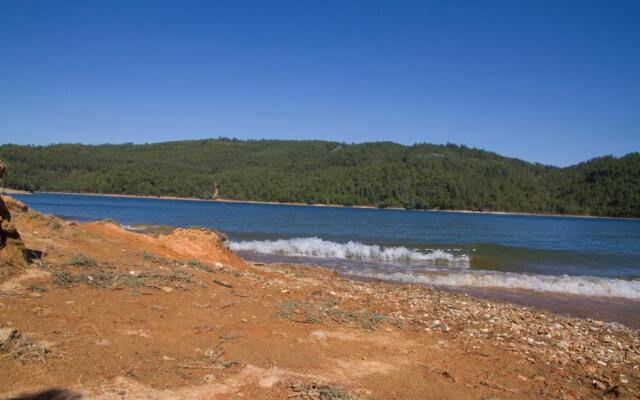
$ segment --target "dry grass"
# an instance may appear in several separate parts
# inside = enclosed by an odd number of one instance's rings
[[[301,323],[317,323],[321,322],[321,309],[311,303],[295,301],[292,300],[284,302],[278,305],[278,311],[275,316],[278,318],[282,318]]]
[[[212,267],[197,260],[189,260],[187,263],[188,266],[208,272],[212,273],[214,270]]]
[[[244,336],[220,336],[218,342],[215,347],[207,349],[203,353],[206,361],[201,361],[195,360],[181,366],[182,368],[189,369],[221,369],[230,368],[234,366],[241,365],[241,361],[237,360],[228,360],[224,357],[226,352],[223,347],[226,342],[243,337]]]
[[[87,267],[85,268],[96,266],[97,262],[92,258],[91,257],[81,253],[77,253],[73,255],[72,255],[68,261],[67,260],[67,264],[72,266]]]
[[[288,387],[294,392],[287,398],[297,400],[356,400],[356,398],[340,387],[324,384],[312,382],[313,383],[301,384],[293,384]]]
[[[158,256],[154,254],[146,252],[142,252],[141,255],[144,261],[166,266],[171,265],[177,266],[183,264],[175,260],[172,260]],[[199,269],[210,273],[215,271],[210,265],[203,263],[198,260],[193,259],[186,262],[186,265],[192,268]]]
[[[284,302],[278,305],[278,310],[275,316],[278,318],[282,318],[301,323],[321,323],[331,320],[340,324],[355,326],[363,329],[372,330],[376,330],[380,324],[389,321],[385,315],[365,309],[357,310],[344,310],[340,309],[334,300],[330,299],[322,302],[316,303],[297,301],[293,300]]]
[[[151,253],[145,252],[144,251],[140,253],[140,254],[143,260],[145,261],[163,265],[175,264],[176,262],[156,255]]]
[[[158,288],[161,286],[171,286],[177,289],[186,290],[189,284],[194,284],[193,276],[184,272],[179,271],[175,271],[165,274],[160,274],[144,272],[134,275],[121,273],[110,271],[96,271],[88,273],[73,274],[67,271],[53,271],[53,283],[60,287],[67,288],[82,284],[92,288],[101,288],[114,289],[128,287],[145,287]]]
[[[29,336],[23,334],[19,331],[15,330],[7,341],[0,345],[0,352],[3,357],[8,357],[24,363],[29,362],[43,362],[50,351],[45,345],[39,343]]]
[[[27,289],[33,292],[42,293],[47,292],[48,290],[46,287],[35,284],[31,284]]]
[[[345,311],[338,309],[332,309],[328,311],[328,315],[335,321],[342,324],[355,325],[368,330],[375,330],[382,323],[386,321],[386,317],[379,313],[367,310]]]
[[[50,228],[56,231],[60,230],[62,226],[61,224],[55,217],[51,216],[46,222],[46,225]]]

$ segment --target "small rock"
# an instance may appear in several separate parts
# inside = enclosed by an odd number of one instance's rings
[[[599,380],[595,379],[593,379],[592,382],[593,387],[600,390],[604,390],[603,391],[607,389],[607,387],[605,383]]]
[[[312,339],[318,341],[325,341],[327,340],[327,336],[326,333],[320,330],[316,330],[316,331],[311,332],[309,336]]]
[[[13,328],[0,328],[0,345],[2,345],[10,340],[14,337],[17,332],[17,330]]]
[[[161,290],[165,292],[165,293],[169,293],[173,291],[173,289],[172,288],[167,286],[163,286],[162,288],[161,286]]]
[[[563,339],[556,344],[556,348],[557,347],[561,349],[566,350],[569,348],[569,343]]]
[[[209,358],[214,358],[216,355],[216,351],[217,350],[210,348],[204,352],[204,356],[208,357]]]
[[[40,298],[43,296],[39,293],[37,293],[33,292],[29,294],[30,297],[35,298]]]

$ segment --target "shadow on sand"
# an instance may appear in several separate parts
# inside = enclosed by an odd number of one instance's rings
[[[18,395],[19,396],[7,398],[6,400],[79,400],[83,398],[80,394],[64,389],[51,389],[35,393]]]

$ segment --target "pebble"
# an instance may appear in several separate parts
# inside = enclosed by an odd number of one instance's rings
[[[163,286],[162,288],[161,286],[161,290],[165,292],[166,293],[170,293],[174,290],[172,288],[167,286]]]
[[[12,328],[0,328],[0,345],[2,345],[11,339],[17,331],[16,329]]]
[[[607,389],[607,387],[604,382],[601,381],[596,379],[593,379],[592,382],[593,387],[600,390],[604,390],[603,391]]]
[[[312,339],[318,341],[325,341],[327,340],[327,336],[326,333],[321,330],[318,330],[311,332],[309,336]]]

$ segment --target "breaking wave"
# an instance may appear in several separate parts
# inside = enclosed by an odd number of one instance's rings
[[[504,272],[473,272],[463,271],[451,273],[431,272],[422,273],[392,272],[383,272],[370,270],[358,271],[350,270],[349,275],[410,283],[416,283],[440,286],[523,289],[541,292],[554,292],[578,295],[600,297],[619,297],[631,299],[640,299],[640,280],[627,280],[586,276],[570,276],[566,275],[558,276],[524,274]]]
[[[430,250],[422,251],[409,249],[405,247],[386,247],[375,245],[366,245],[361,243],[350,241],[346,243],[340,243],[328,241],[315,237],[309,238],[299,238],[264,241],[247,241],[230,243],[231,249],[237,251],[245,251],[257,253],[291,256],[329,258],[379,263],[406,264],[462,268],[468,268],[470,260],[468,255],[457,255],[441,250]]]
[[[460,249],[449,249],[419,250],[400,246],[392,247],[365,244],[352,241],[341,243],[324,240],[316,237],[302,238],[230,242],[231,250],[280,256],[321,258],[328,259],[343,260],[347,262],[333,266],[348,275],[407,283],[414,283],[438,286],[482,288],[521,289],[542,292],[552,292],[595,297],[617,297],[640,300],[640,279],[629,280],[589,276],[559,275],[547,275],[527,273],[470,270],[470,255],[460,254]],[[370,265],[355,263],[351,262],[364,262]]]

